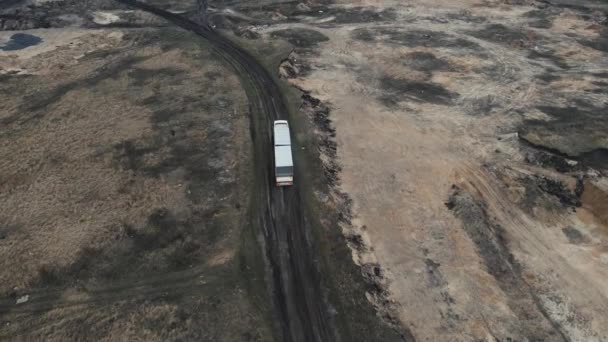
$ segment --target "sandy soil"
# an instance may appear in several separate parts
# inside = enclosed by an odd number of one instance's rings
[[[329,106],[336,137],[341,184],[336,193],[345,192],[352,200],[353,220],[342,228],[347,236],[356,236],[352,257],[364,268],[378,264],[377,281],[386,287],[387,301],[371,293],[369,299],[377,304],[380,312],[393,316],[420,341],[443,341],[488,339],[597,341],[607,339],[608,293],[604,281],[608,275],[608,240],[605,217],[605,173],[602,150],[607,148],[603,112],[607,98],[600,72],[608,66],[601,33],[595,26],[606,16],[599,11],[519,3],[472,1],[455,3],[446,1],[394,3],[377,1],[349,2],[336,6],[297,17],[307,24],[277,24],[257,30],[274,38],[289,35],[296,50],[283,74],[291,83]],[[393,18],[361,21],[351,20],[362,12],[380,13]],[[350,12],[349,22],[337,11],[346,9]],[[352,6],[376,6],[362,9]]]

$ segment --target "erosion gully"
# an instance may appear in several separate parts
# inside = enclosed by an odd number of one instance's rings
[[[207,40],[218,55],[233,67],[241,79],[247,93],[251,115],[251,134],[253,142],[256,185],[252,195],[252,200],[256,209],[251,223],[262,229],[264,240],[263,246],[272,281],[271,285],[273,296],[276,322],[284,341],[336,341],[340,340],[333,318],[329,311],[321,285],[320,276],[310,242],[310,224],[304,215],[302,192],[299,184],[286,188],[279,188],[274,185],[273,179],[272,144],[271,127],[274,120],[287,118],[288,110],[279,88],[267,70],[246,51],[208,27],[199,24],[184,17],[141,2],[130,0],[115,0],[121,3],[154,14],[184,29],[192,32]],[[296,179],[302,170],[296,171]]]

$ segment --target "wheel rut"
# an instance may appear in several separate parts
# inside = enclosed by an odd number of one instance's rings
[[[134,0],[115,0],[118,2],[159,16],[175,25],[192,32],[207,40],[218,55],[234,68],[240,77],[247,93],[251,115],[251,135],[253,140],[256,187],[253,192],[254,213],[251,223],[263,232],[265,252],[269,269],[276,318],[283,341],[336,341],[340,340],[333,318],[329,311],[312,247],[310,233],[310,223],[304,215],[301,186],[297,183],[289,188],[278,188],[274,186],[273,175],[271,124],[276,119],[287,119],[287,107],[278,86],[267,70],[246,51],[208,27],[199,24],[179,15]],[[296,179],[302,170],[296,169]]]

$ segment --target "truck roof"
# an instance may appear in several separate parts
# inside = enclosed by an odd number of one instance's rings
[[[275,166],[279,167],[288,166],[293,166],[293,164],[291,146],[276,146],[274,147],[275,151]]]
[[[274,123],[274,142],[275,146],[287,146],[291,145],[289,127],[287,121],[283,120],[275,120]]]

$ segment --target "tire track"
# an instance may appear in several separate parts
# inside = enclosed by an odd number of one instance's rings
[[[275,317],[282,335],[282,340],[291,341],[340,341],[332,316],[329,313],[325,294],[321,286],[320,276],[311,247],[310,225],[302,213],[302,195],[300,187],[297,183],[292,188],[276,188],[272,179],[271,125],[274,120],[287,118],[287,107],[278,86],[268,72],[247,52],[209,28],[200,25],[179,15],[134,0],[115,0],[120,3],[154,14],[184,29],[192,32],[207,40],[218,55],[234,68],[241,79],[250,103],[251,134],[254,147],[255,179],[259,180],[253,192],[254,211],[251,223],[263,230],[265,253],[270,270],[275,310]],[[303,170],[296,169],[296,179]]]

